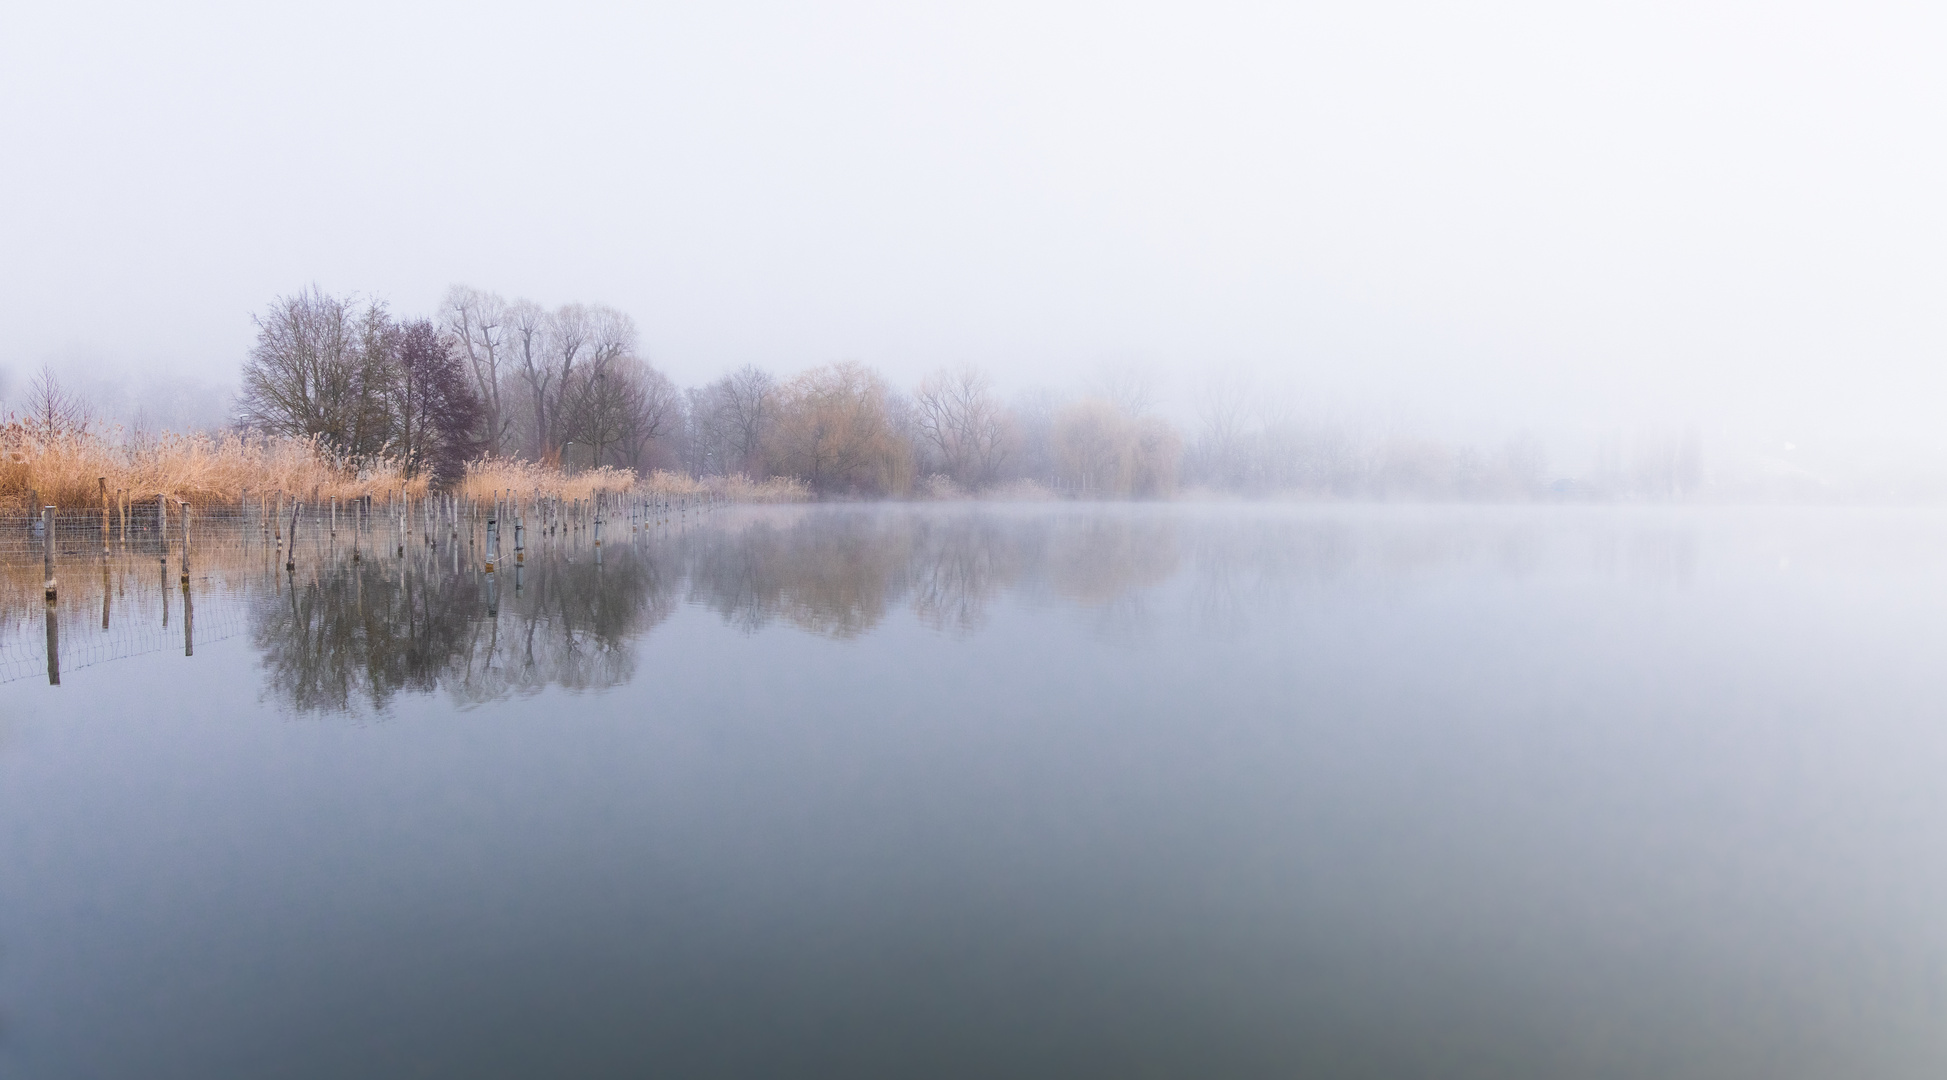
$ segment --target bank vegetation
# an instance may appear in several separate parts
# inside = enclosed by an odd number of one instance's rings
[[[311,290],[278,298],[259,315],[231,422],[221,431],[155,435],[103,423],[44,370],[0,429],[0,504],[94,505],[103,491],[217,503],[272,489],[317,498],[456,492],[482,498],[509,491],[574,499],[600,492],[718,493],[742,501],[902,498],[1151,499],[1190,493],[1337,499],[1523,499],[1573,497],[1680,498],[1697,489],[1701,472],[1693,436],[1573,482],[1550,478],[1539,444],[1530,438],[1484,447],[1306,420],[1276,398],[1232,382],[1212,382],[1198,397],[1188,433],[1154,409],[1154,385],[1129,368],[1109,371],[1073,395],[1003,395],[977,365],[949,366],[906,388],[863,363],[829,362],[786,376],[748,365],[701,386],[679,388],[645,356],[637,327],[627,314],[598,304],[544,305],[456,285],[434,313],[401,319],[379,302]]]

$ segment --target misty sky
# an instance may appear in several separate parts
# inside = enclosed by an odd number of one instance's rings
[[[269,298],[310,284],[385,297],[400,314],[427,312],[455,281],[544,301],[606,301],[636,316],[650,359],[687,385],[749,361],[787,372],[830,359],[862,359],[908,381],[943,363],[976,360],[1013,388],[1074,385],[1105,361],[1153,364],[1183,400],[1210,370],[1247,370],[1318,407],[1409,416],[1429,426],[1485,431],[1691,424],[1813,445],[1879,440],[1947,455],[1934,421],[1945,390],[1942,8],[1916,4],[1341,4],[913,4],[15,5],[0,41],[1,369],[141,370],[230,381]]]

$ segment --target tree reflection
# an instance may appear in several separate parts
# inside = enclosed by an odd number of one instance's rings
[[[384,710],[402,694],[444,693],[463,706],[556,688],[586,691],[625,684],[636,675],[635,644],[686,602],[749,634],[782,625],[844,641],[861,637],[903,614],[930,631],[965,637],[986,628],[1004,598],[1073,610],[1109,640],[1131,641],[1174,619],[1211,638],[1243,633],[1254,620],[1333,593],[1467,572],[1516,578],[1575,571],[1679,585],[1696,573],[1700,541],[1695,525],[1609,516],[1546,524],[1530,514],[1439,513],[1395,508],[1016,507],[964,505],[909,507],[855,506],[749,508],[681,527],[630,531],[597,562],[592,548],[558,543],[530,546],[527,563],[488,576],[477,568],[481,536],[413,547],[401,558],[383,545],[362,560],[326,540],[292,553],[257,536],[213,538],[198,556],[194,616],[206,629],[247,624],[266,673],[266,695],[300,712]],[[96,647],[40,615],[43,578],[37,565],[0,570],[0,633],[32,631],[35,675],[44,629],[46,658]],[[190,608],[170,574],[142,556],[123,571],[148,583],[145,615],[170,628],[180,610],[187,651]],[[109,563],[72,579],[78,604],[96,603],[108,635]],[[148,638],[130,637],[123,617],[108,648],[130,654],[155,647]]]
[[[807,514],[755,515],[736,525],[693,528],[607,549],[602,563],[584,551],[544,550],[510,574],[460,569],[450,550],[357,561],[342,556],[274,576],[275,586],[256,595],[251,624],[271,695],[299,713],[386,709],[401,693],[445,693],[464,706],[547,689],[597,689],[627,683],[635,674],[634,640],[668,619],[680,596],[749,633],[779,624],[842,640],[865,635],[905,608],[926,628],[961,636],[985,626],[997,598],[1009,590],[1051,593],[1095,612],[1113,634],[1141,624],[1145,609],[1137,596],[1176,572],[1180,548],[1173,519],[1135,515],[1023,515],[976,511],[920,513],[863,508]]]
[[[1044,529],[1022,527],[1022,522],[1009,522],[986,515],[965,515],[939,520],[926,519],[916,539],[911,576],[914,610],[924,625],[939,630],[968,635],[985,624],[993,597],[1024,579],[1034,556],[1043,546]]]
[[[838,638],[854,638],[878,626],[908,587],[914,546],[911,519],[868,512],[808,517],[781,528],[761,521],[738,530],[715,530],[693,536],[688,546],[691,600],[717,612],[740,629],[752,632],[780,619],[812,632]]]
[[[437,557],[355,561],[343,558],[320,563],[305,573],[278,575],[278,587],[260,596],[252,613],[252,636],[261,656],[269,693],[300,713],[386,708],[402,692],[430,693],[443,688],[461,703],[475,703],[554,686],[580,690],[626,683],[634,673],[630,641],[668,616],[673,606],[673,583],[653,560],[623,548],[601,563],[561,558],[539,560],[510,575],[440,569]]]

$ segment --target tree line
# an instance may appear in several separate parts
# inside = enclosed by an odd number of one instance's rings
[[[1166,495],[1176,487],[1183,439],[1144,405],[1092,398],[1053,408],[1005,404],[986,373],[972,366],[943,370],[904,392],[871,367],[847,361],[822,365],[785,379],[750,365],[703,386],[680,390],[641,354],[637,329],[627,314],[599,305],[570,304],[552,308],[471,288],[454,287],[435,318],[398,319],[380,302],[333,296],[316,289],[279,298],[257,319],[258,337],[244,364],[238,423],[248,431],[315,438],[349,463],[384,458],[400,462],[409,477],[428,472],[438,484],[456,480],[468,461],[487,456],[530,460],[570,470],[603,466],[678,470],[697,476],[792,477],[819,495],[873,497],[980,491],[1024,481],[1092,498]]]
[[[1569,496],[1681,498],[1699,484],[1694,444],[1674,456],[1667,481],[1584,483],[1549,478],[1541,445],[1529,437],[1486,448],[1302,420],[1279,399],[1232,380],[1213,380],[1200,395],[1190,436],[1155,411],[1152,384],[1138,372],[1118,368],[1072,399],[1028,394],[1003,399],[988,374],[972,365],[941,369],[907,390],[858,362],[829,363],[786,377],[749,365],[702,386],[680,389],[644,356],[632,318],[604,305],[571,303],[554,308],[456,285],[432,316],[399,320],[382,304],[310,291],[279,298],[257,319],[258,338],[244,365],[238,423],[247,430],[314,438],[350,463],[384,457],[441,485],[457,479],[468,462],[489,455],[573,471],[600,466],[682,472],[695,477],[795,478],[820,497],[951,496],[1005,488],[1087,498],[1158,498],[1185,486],[1250,494],[1348,498],[1525,499]]]

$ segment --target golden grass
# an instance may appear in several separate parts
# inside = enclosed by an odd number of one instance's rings
[[[346,500],[368,494],[381,499],[402,491],[417,499],[428,493],[425,476],[406,481],[398,464],[386,460],[357,469],[335,457],[314,439],[168,434],[136,446],[96,434],[37,441],[19,423],[0,427],[0,506],[23,508],[32,500],[65,508],[99,508],[103,477],[111,499],[147,500],[162,496],[200,507],[235,504],[248,493],[258,495],[281,491],[309,502],[335,497]],[[810,498],[804,484],[789,477],[755,482],[744,476],[699,479],[661,469],[642,479],[629,469],[604,468],[570,473],[531,462],[492,458],[473,462],[456,493],[482,502],[511,492],[526,498],[589,499],[597,492],[675,497],[713,494],[740,502],[792,502]]]
[[[684,481],[704,487],[734,502],[753,503],[784,503],[809,501],[813,496],[804,481],[795,477],[773,477],[756,481],[740,473],[726,477],[712,477],[700,482],[681,476]],[[655,476],[675,475],[658,472]]]
[[[111,498],[149,499],[162,496],[200,506],[235,503],[247,492],[285,491],[306,499],[384,494],[402,490],[423,496],[426,486],[424,479],[405,480],[398,466],[386,461],[362,470],[349,469],[309,438],[245,439],[237,436],[166,434],[142,445],[127,445],[96,435],[68,436],[45,441],[32,438],[16,424],[0,429],[0,505],[25,506],[32,497],[44,505],[72,508],[99,507],[103,480]]]
[[[632,471],[609,468],[593,469],[571,474],[534,462],[503,458],[487,458],[469,463],[465,477],[455,490],[456,495],[483,503],[512,494],[522,498],[549,497],[566,501],[591,499],[596,492],[625,492],[635,487],[636,477]]]
[[[596,493],[646,495],[673,497],[712,494],[737,502],[796,502],[810,499],[809,489],[796,478],[773,478],[756,482],[743,475],[700,479],[668,470],[656,470],[644,479],[631,470],[606,467],[569,474],[539,463],[492,457],[469,464],[466,477],[456,491],[465,497],[485,502],[512,493],[523,498],[550,497],[566,501],[591,499]]]

